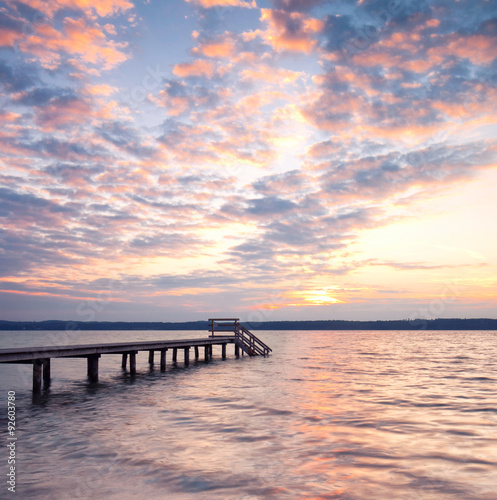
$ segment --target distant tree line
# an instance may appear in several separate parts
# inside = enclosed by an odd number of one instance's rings
[[[292,321],[240,322],[246,327],[253,330],[493,330],[497,330],[497,319],[482,318],[478,319],[466,319],[455,318],[451,319],[430,319],[361,321],[332,320]],[[208,330],[209,326],[208,321],[176,322],[90,322],[52,320],[35,322],[29,321],[0,321],[0,330],[129,330]]]

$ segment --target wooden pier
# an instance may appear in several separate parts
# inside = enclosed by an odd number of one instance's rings
[[[105,343],[82,345],[35,347],[7,349],[0,349],[0,363],[27,363],[33,365],[33,392],[41,392],[42,380],[47,388],[51,377],[51,358],[87,358],[87,374],[90,382],[98,382],[98,366],[101,355],[108,354],[122,354],[122,369],[126,370],[129,361],[129,373],[133,375],[136,371],[136,356],[139,351],[149,351],[148,362],[153,367],[155,351],[159,353],[161,371],[166,371],[166,354],[168,350],[172,350],[172,362],[176,364],[178,350],[183,350],[185,366],[189,365],[190,359],[190,349],[194,349],[195,361],[200,358],[200,349],[203,348],[203,358],[206,363],[212,358],[213,346],[221,346],[222,352],[222,359],[226,359],[226,346],[234,343],[234,354],[238,357],[241,351],[251,356],[260,355],[266,356],[272,351],[269,347],[239,323],[238,319],[209,319],[210,325],[209,330],[211,334],[208,338],[122,343]]]

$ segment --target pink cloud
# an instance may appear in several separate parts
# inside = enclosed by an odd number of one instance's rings
[[[22,39],[23,35],[19,32],[15,30],[9,30],[8,28],[0,27],[0,47],[12,47],[18,40]]]
[[[353,61],[358,64],[366,66],[371,66],[379,64],[390,67],[395,66],[418,72],[427,72],[433,65],[439,65],[449,57],[456,57],[468,59],[473,63],[479,65],[489,65],[497,56],[495,49],[497,42],[497,37],[491,37],[479,34],[465,36],[453,34],[443,35],[430,32],[440,24],[439,20],[434,19],[429,21],[412,32],[396,32],[378,43],[373,53],[369,50],[354,56]],[[405,52],[401,60],[399,55],[400,51]],[[397,54],[391,54],[392,50]]]
[[[6,122],[16,122],[21,116],[20,114],[12,112],[8,112],[1,110],[0,111],[0,120],[5,123]]]
[[[227,36],[223,36],[216,39],[200,43],[198,47],[194,48],[192,52],[201,54],[207,57],[214,58],[221,58],[230,57],[233,55],[235,48],[234,41]]]
[[[294,12],[293,13],[272,9],[261,9],[261,21],[266,21],[268,25],[268,30],[262,34],[266,42],[273,46],[274,50],[281,51],[287,50],[291,51],[309,53],[316,47],[317,43],[315,35],[324,29],[324,22],[320,20],[306,16],[305,14]]]
[[[43,0],[23,0],[24,3],[50,17],[52,17],[55,12],[63,8],[78,8],[84,11],[88,14],[95,12],[101,17],[111,16],[130,9],[135,6],[127,0],[53,0],[49,1]],[[11,3],[16,3],[11,0]]]
[[[108,23],[104,25],[104,28],[106,32],[112,35],[116,35],[117,33],[114,25]]]
[[[61,54],[65,53],[77,57],[77,62],[102,67],[105,71],[113,68],[127,59],[128,55],[123,52],[127,45],[126,43],[120,43],[107,39],[105,32],[97,24],[93,24],[82,18],[77,20],[70,18],[65,18],[63,26],[63,31],[59,31],[48,23],[36,25],[36,32],[21,42],[18,47],[23,51],[36,55],[45,67],[53,69],[59,66],[62,59]]]
[[[258,81],[263,81],[271,83],[287,84],[295,82],[298,78],[303,76],[304,73],[281,68],[276,68],[262,65],[256,68],[243,70],[241,73],[242,79]]]
[[[177,76],[182,78],[192,76],[205,76],[209,77],[213,75],[214,68],[213,64],[206,60],[198,59],[191,63],[181,63],[176,65],[173,70],[173,73]]]
[[[127,56],[121,50],[126,47],[127,43],[119,43],[107,40],[105,35],[101,29],[95,25],[89,26],[83,19],[77,20],[67,19],[65,23],[65,30],[67,34],[67,38],[60,43],[60,47],[70,53],[75,53],[80,55],[84,61],[95,64],[103,64],[105,69],[109,69],[126,60]]]
[[[92,111],[90,104],[85,100],[78,99],[66,100],[60,99],[52,101],[46,106],[40,107],[35,117],[35,121],[44,131],[52,131],[71,124],[82,124],[87,123]]]
[[[442,46],[437,49],[429,50],[427,54],[446,55],[453,54],[461,58],[466,58],[470,60],[475,64],[482,65],[488,65],[497,58],[497,37],[491,37],[480,35],[470,35],[472,36],[460,37],[453,40],[446,45]]]
[[[180,96],[169,96],[167,91],[161,90],[158,98],[151,98],[151,100],[160,106],[163,106],[167,108],[167,114],[170,116],[177,116],[189,110],[191,103],[190,99],[188,97]]]

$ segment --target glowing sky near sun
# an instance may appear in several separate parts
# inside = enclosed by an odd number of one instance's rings
[[[222,314],[253,320],[290,319],[393,319],[419,317],[497,317],[497,240],[494,217],[497,212],[497,3],[485,0],[180,0],[168,1],[94,0],[8,0],[0,3],[0,320],[42,319],[169,321],[205,319]]]

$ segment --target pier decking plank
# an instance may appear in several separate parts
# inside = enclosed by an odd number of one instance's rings
[[[96,354],[123,354],[132,351],[157,350],[177,348],[212,345],[221,345],[224,343],[235,343],[235,336],[222,337],[194,339],[188,339],[161,341],[148,341],[144,342],[97,344],[60,346],[34,347],[0,349],[0,363],[10,363],[18,361],[29,361],[47,358],[78,357]]]

